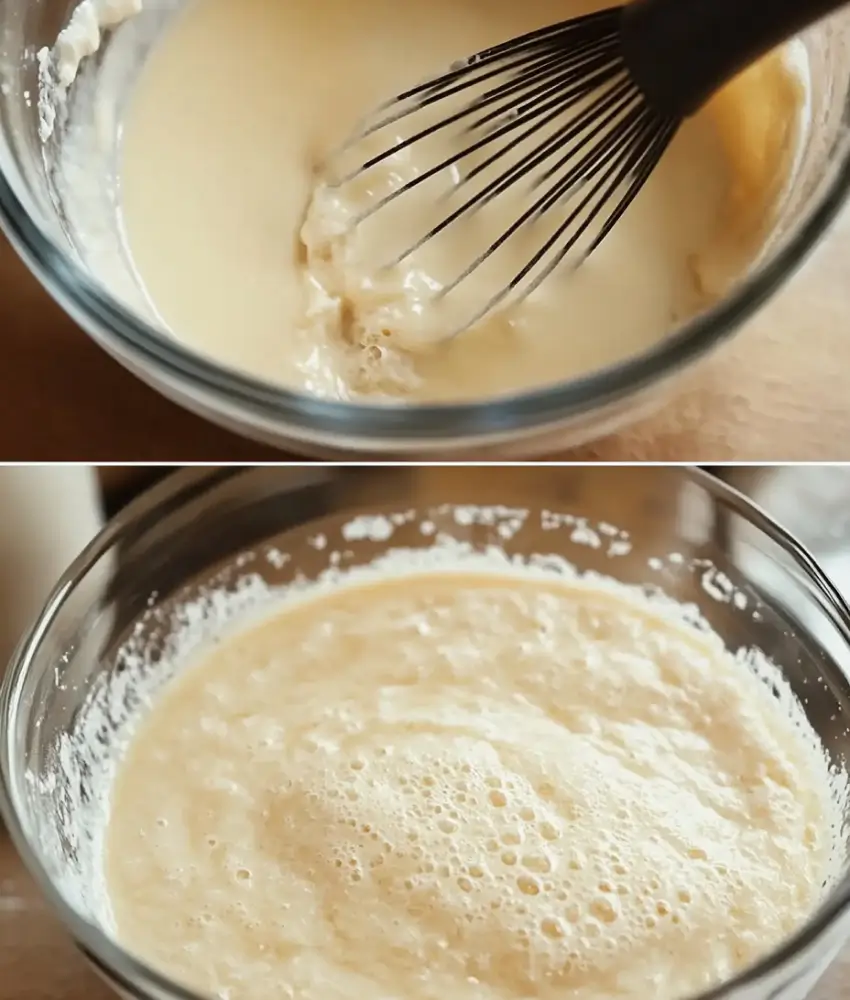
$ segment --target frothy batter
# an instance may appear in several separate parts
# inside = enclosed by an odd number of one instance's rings
[[[575,1000],[652,997],[662,1000],[690,995],[731,976],[778,944],[811,913],[830,874],[830,826],[835,814],[826,761],[800,710],[795,718],[748,669],[707,636],[603,587],[506,576],[434,573],[339,589],[301,603],[218,644],[173,683],[142,722],[116,780],[108,845],[107,881],[120,938],[134,952],[191,987],[231,1000],[379,998],[489,1000],[570,995]]]
[[[478,398],[567,379],[624,359],[661,340],[672,327],[712,302],[749,265],[793,153],[801,86],[777,57],[768,62],[774,72],[742,78],[717,105],[686,124],[644,191],[602,247],[578,273],[559,272],[520,306],[499,313],[450,343],[439,342],[455,319],[489,298],[499,284],[487,269],[465,282],[445,316],[431,305],[432,293],[468,264],[473,227],[463,227],[390,272],[376,273],[398,243],[411,242],[435,216],[434,200],[408,202],[380,217],[367,237],[348,238],[343,229],[369,192],[348,192],[341,202],[322,186],[322,163],[367,111],[391,95],[478,49],[590,9],[587,0],[438,0],[418,5],[386,0],[320,0],[190,0],[147,62],[123,124],[122,210],[130,248],[153,305],[174,335],[223,363],[276,382],[333,398],[428,400]],[[521,186],[499,200],[488,235],[500,233],[529,203]],[[395,161],[374,183],[380,188],[408,179],[422,169],[418,149]],[[500,275],[514,274],[528,259],[528,242],[514,243]]]

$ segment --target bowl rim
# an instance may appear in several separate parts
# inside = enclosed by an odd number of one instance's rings
[[[724,297],[643,352],[579,377],[539,388],[492,397],[482,402],[373,404],[336,401],[281,387],[212,361],[142,319],[113,296],[27,212],[10,178],[0,167],[0,227],[39,282],[54,299],[101,346],[148,383],[186,405],[203,405],[205,414],[227,425],[238,424],[246,435],[277,438],[294,429],[309,442],[332,441],[336,447],[355,449],[365,441],[377,449],[395,446],[426,447],[431,443],[481,443],[518,432],[528,432],[588,415],[631,398],[690,365],[727,339],[783,285],[820,241],[850,195],[850,136],[839,136],[840,151],[826,169],[831,174],[805,216],[766,262],[754,268]]]
[[[193,992],[123,949],[111,936],[77,912],[59,891],[25,830],[10,769],[20,692],[42,641],[63,603],[71,596],[82,579],[140,519],[166,501],[178,499],[193,486],[217,483],[220,470],[205,468],[181,471],[143,493],[104,527],[65,572],[46,601],[36,621],[20,641],[0,686],[0,816],[27,871],[77,946],[100,973],[133,996],[153,989],[153,994],[179,1000],[203,1000],[201,994]],[[807,548],[747,496],[703,468],[680,466],[678,471],[710,494],[713,500],[739,514],[785,551],[824,597],[831,620],[850,648],[850,607]],[[850,912],[850,872],[845,874],[805,924],[778,947],[734,977],[689,999],[693,1000],[722,1000],[791,963],[832,930],[840,919]],[[245,467],[230,467],[232,475],[245,474]],[[306,530],[311,522],[303,521],[296,530]]]

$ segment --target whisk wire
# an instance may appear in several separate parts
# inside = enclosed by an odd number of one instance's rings
[[[554,135],[540,144],[529,157],[522,160],[471,197],[395,259],[390,266],[396,266],[431,239],[437,236],[467,213],[485,204],[506,191],[547,159],[555,151],[565,143],[578,136],[593,120],[597,114],[605,115],[594,129],[581,139],[577,145],[540,179],[532,187],[537,187],[603,131],[635,100],[635,93],[625,80],[619,87],[602,95],[574,122],[561,127]],[[509,151],[511,146],[522,141],[538,129],[533,125],[530,130],[490,157],[491,163]],[[484,169],[488,164],[482,164],[475,170]],[[494,251],[502,244],[492,246]],[[487,258],[482,255],[481,262]]]
[[[528,201],[516,210],[516,216],[455,278],[443,284],[437,296],[446,297],[527,225],[530,238],[516,241],[528,259],[510,266],[513,276],[462,326],[465,330],[510,298],[526,298],[575,250],[574,269],[599,247],[634,201],[675,136],[682,121],[703,106],[713,92],[775,46],[850,0],[750,0],[742,20],[739,0],[633,0],[629,3],[550,25],[486,49],[451,66],[447,72],[414,85],[380,107],[345,148],[420,113],[424,118],[398,129],[382,152],[373,151],[338,184],[352,180],[418,143],[448,133],[452,152],[437,149],[436,165],[419,167],[403,158],[393,163],[388,185],[394,188],[357,216],[355,225],[431,179],[447,174],[451,188],[435,198],[445,216],[392,262],[398,264],[453,225],[509,191],[528,183]],[[538,243],[536,225],[551,211],[555,218]],[[449,211],[445,200],[467,186],[461,203]],[[477,190],[468,195],[468,186],[478,178]],[[480,231],[470,226],[466,235],[477,237]]]
[[[524,227],[542,218],[560,203],[579,198],[540,247],[462,328],[467,328],[510,297],[525,299],[580,243],[621,188],[626,188],[601,222],[601,229],[577,258],[576,267],[593,251],[625,212],[672,137],[676,125],[651,112],[623,62],[618,31],[620,11],[615,8],[551,27],[481,52],[439,78],[410,89],[379,110],[387,113],[359,133],[362,139],[415,114],[484,86],[475,96],[439,120],[427,123],[366,160],[349,176],[358,176],[406,149],[456,125],[471,139],[381,198],[358,215],[356,225],[405,194],[491,147],[489,155],[456,177],[448,194],[454,194],[514,152],[519,157],[455,208],[386,266],[394,267],[462,219],[529,178],[536,196],[509,226],[436,295],[443,299],[489,260]]]
[[[496,252],[523,226],[563,198],[571,188],[576,187],[606,154],[604,148],[596,147],[588,152],[565,177],[560,179],[531,206],[455,279],[438,292],[441,297],[450,293]],[[548,250],[552,242],[557,240],[585,207],[586,198],[559,228],[551,239],[523,270],[519,272],[504,290],[505,295],[493,299],[491,304],[497,304],[512,291]],[[627,120],[624,136],[626,141],[639,131],[644,111],[638,107]]]
[[[517,90],[525,89],[527,82],[519,86],[512,82],[487,92],[478,99],[465,105],[458,111],[402,139],[368,159],[336,183],[337,187],[348,182],[361,173],[369,170],[395,155],[497,102],[504,101],[502,105],[488,115],[469,126],[469,130],[478,129],[504,114],[512,105],[511,96],[515,97]],[[522,114],[529,104],[549,94],[557,94],[580,69],[590,74],[591,82],[602,82],[616,64],[610,53],[594,54],[585,65],[572,65],[531,92],[524,95],[522,109],[512,108],[514,112]],[[400,112],[359,133],[348,145],[374,134],[383,128],[421,110],[420,106]],[[578,81],[569,91],[561,93],[557,100],[565,109],[581,97],[585,91],[588,81]],[[539,115],[546,109],[537,109]]]
[[[520,66],[513,80],[487,92],[503,94],[509,92],[520,84],[527,84],[533,82],[543,76],[555,65],[573,64],[605,47],[597,40],[592,40],[570,50],[565,50],[560,47],[547,47],[534,59],[529,61],[526,55],[497,65],[486,73],[476,76],[470,76],[461,83],[449,89],[445,89],[443,85],[437,85],[429,95],[410,105],[411,110],[417,110],[428,106],[436,101],[451,97],[475,86],[479,86],[486,80],[501,76]],[[611,38],[610,45],[615,44],[615,39]]]
[[[458,95],[491,79],[502,76],[518,67],[514,79],[495,89],[500,91],[517,80],[534,79],[573,54],[548,45],[531,58],[521,52],[482,73],[478,65],[470,65],[425,84],[413,91],[400,95],[380,106],[376,113],[394,108],[393,113],[372,121],[355,132],[354,141],[372,134],[436,103]],[[599,40],[592,40],[576,48],[575,56],[580,56],[597,47]],[[464,81],[452,86],[457,79]]]
[[[467,183],[543,127],[554,122],[559,116],[569,110],[585,96],[582,90],[575,89],[562,94],[537,107],[526,108],[521,114],[469,145],[451,154],[378,200],[362,212],[355,221],[356,226],[396,199],[407,193],[487,146],[532,122],[531,128],[498,149],[487,160],[473,168],[455,185],[455,190]],[[567,127],[567,132],[561,137],[566,140],[578,133]],[[404,144],[394,147],[392,153],[404,148]],[[420,140],[427,134],[426,130],[417,136]],[[587,117],[586,111],[578,121],[584,121]],[[550,138],[545,145],[549,146],[553,142]],[[600,72],[599,81],[605,79]],[[609,80],[612,74],[605,73]]]
[[[540,285],[564,260],[594,221],[602,207],[645,155],[647,149],[660,145],[655,137],[644,132],[644,142],[636,148],[622,147],[586,196],[541,248],[511,280],[485,303],[464,325],[463,330],[475,324],[514,293],[601,192],[602,196],[594,208],[543,269],[521,293],[519,298],[524,299],[533,293]],[[620,214],[625,211],[640,186],[633,183],[619,203]],[[441,297],[454,288],[482,262],[480,257],[460,278],[439,292]],[[644,119],[652,115],[644,109],[633,124],[631,132],[640,133]],[[573,265],[573,271],[584,262],[593,248],[593,243]],[[524,218],[513,225],[511,235],[525,220]],[[503,242],[510,236],[506,234],[500,238]],[[458,329],[452,335],[462,332]]]
[[[440,297],[450,294],[460,283],[469,277],[503,246],[525,225],[565,195],[570,187],[576,187],[585,179],[586,175],[603,156],[602,151],[597,148],[590,151],[570,172],[566,177],[560,180],[545,193],[510,226],[452,282],[447,285],[438,293]],[[498,304],[514,290],[530,268],[534,266],[539,259],[539,253],[531,262],[528,268],[517,274],[504,290],[505,294],[493,298],[490,304]],[[578,210],[564,224],[564,229],[582,209],[580,205]],[[637,128],[637,122],[632,122],[632,127]],[[541,253],[546,253],[546,246]]]
[[[610,153],[604,144],[600,144],[593,147],[571,168],[550,187],[548,193],[537,202],[531,218],[538,218],[561,201],[565,201],[583,184],[587,182],[595,169]],[[622,110],[623,117],[614,127],[607,139],[623,144],[631,142],[637,137],[644,119],[644,109],[632,100],[634,106],[628,111],[629,102],[625,100]],[[573,147],[560,159],[551,172],[551,176],[568,164],[576,152]],[[605,126],[613,123],[615,115],[611,114],[605,123],[600,123],[587,138],[590,142],[605,130]]]
[[[526,267],[522,269],[510,284],[510,290],[514,290],[589,206],[597,195],[602,191],[602,196],[573,235],[566,241],[546,268],[523,293],[524,297],[530,295],[553,270],[558,267],[569,252],[574,248],[615,192],[637,169],[647,155],[657,149],[659,157],[668,140],[666,128],[662,125],[658,131],[659,123],[648,109],[644,108],[640,112],[626,141],[630,142],[640,135],[637,145],[631,148],[624,142],[619,156],[613,158],[608,170],[601,176],[591,191]],[[627,208],[641,186],[635,177],[611,214],[619,213],[618,218]],[[602,240],[598,235],[573,264],[573,269],[578,268]],[[609,217],[604,226],[614,226]]]
[[[598,114],[607,111],[611,101],[626,93],[630,87],[628,81],[621,80],[618,87],[616,79],[613,86],[601,94],[599,98],[574,121],[561,126],[550,138],[537,147],[532,155],[534,160],[531,166],[536,166],[543,160],[538,160],[535,154],[544,149],[550,150],[560,144],[578,136],[596,112]],[[541,121],[534,124],[520,136],[512,140],[486,160],[468,172],[463,182],[471,181],[505,153],[510,151],[541,128],[553,123],[566,109],[561,105],[552,103],[548,106],[556,108]],[[530,115],[525,120],[532,120]]]
[[[492,145],[493,151],[455,180],[449,193],[453,194],[525,144],[543,129],[554,129],[429,230],[387,265],[393,268],[465,216],[475,212],[528,177],[538,196],[492,243],[436,294],[444,298],[466,280],[523,228],[590,185],[578,203],[533,255],[464,327],[476,322],[511,295],[520,299],[532,293],[589,232],[619,188],[627,186],[574,266],[583,262],[625,212],[672,137],[676,124],[652,113],[622,62],[616,26],[617,11],[612,10],[580,22],[545,30],[517,43],[488,50],[436,81],[427,82],[398,97],[394,114],[384,117],[363,134],[372,134],[385,126],[507,73],[507,78],[439,120],[419,129],[363,163],[354,176],[447,128],[460,124],[465,135],[478,136],[381,198],[361,213],[356,224],[418,187]]]
[[[512,108],[513,101],[507,102],[507,108],[513,113],[519,114],[524,112],[531,104],[552,94],[560,94],[559,99],[566,107],[587,93],[587,85],[603,81],[610,76],[612,70],[619,69],[616,59],[610,53],[594,53],[586,58],[582,64],[558,68],[558,72],[549,76],[545,83],[527,93],[519,91],[507,95],[523,102]],[[504,107],[490,112],[482,118],[475,121],[468,127],[473,130],[482,127],[506,112]],[[587,75],[587,80],[576,81],[578,70]],[[474,112],[480,109],[470,104],[469,110]]]
[[[483,50],[466,60],[460,65],[434,79],[423,81],[386,102],[382,107],[389,107],[399,101],[405,101],[431,88],[439,81],[449,82],[510,54],[522,55],[535,48],[552,44],[556,40],[563,41],[566,36],[585,35],[591,40],[617,35],[617,18],[611,16],[616,13],[616,8],[609,8],[577,18],[556,23],[530,32],[508,41]],[[595,29],[602,22],[608,29],[601,37]]]
[[[392,114],[379,119],[361,131],[357,137],[366,137],[378,131],[434,104],[456,96],[486,81],[503,75],[517,66],[523,66],[514,80],[494,89],[501,92],[507,87],[530,77],[534,79],[546,73],[551,67],[561,61],[563,54],[557,51],[545,51],[535,60],[529,64],[526,57],[515,58],[512,62],[497,66],[488,72],[476,77],[467,78],[456,86],[450,87],[443,83],[435,83],[426,95],[415,98],[399,98],[382,108],[396,107]],[[486,95],[491,95],[495,92],[491,90]],[[481,106],[481,97],[476,103]]]
[[[583,255],[584,261],[601,244],[631,204],[658,163],[678,129],[678,123],[672,120],[668,120],[654,139],[652,144],[643,158],[643,165],[637,164],[633,171],[633,177],[630,187],[606,221]]]
[[[539,187],[565,166],[582,149],[590,142],[601,137],[621,116],[626,114],[630,105],[636,103],[637,96],[628,79],[623,79],[616,85],[596,99],[579,119],[561,135],[559,145],[563,145],[577,138],[577,144],[570,147],[561,158],[543,172],[534,184],[534,188]],[[580,138],[581,133],[598,117],[595,127]]]

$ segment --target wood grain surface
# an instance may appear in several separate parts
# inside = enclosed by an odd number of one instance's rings
[[[91,971],[47,908],[28,877],[24,872],[4,831],[0,828],[0,1000],[114,1000],[115,994]]]
[[[850,460],[850,270],[850,213],[846,212],[807,265],[739,336],[689,376],[658,415],[623,433],[574,452],[551,457],[560,459],[723,462],[734,461]],[[241,439],[181,410],[142,384],[101,351],[46,295],[0,236],[0,332],[4,346],[0,400],[0,461],[175,462],[248,462],[294,458]]]
[[[277,461],[280,453],[241,439],[212,425],[165,400],[119,366],[75,325],[41,288],[0,235],[0,334],[3,346],[3,363],[0,369],[0,461],[157,462],[155,463]]]

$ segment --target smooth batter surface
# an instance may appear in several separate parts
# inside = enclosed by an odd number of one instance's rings
[[[417,5],[387,0],[191,0],[148,60],[124,123],[122,173],[123,214],[129,245],[151,300],[174,335],[219,361],[257,376],[333,398],[447,399],[476,398],[560,381],[621,360],[658,342],[673,326],[715,299],[749,264],[792,150],[801,93],[799,82],[775,59],[770,72],[733,88],[719,112],[709,109],[685,126],[643,192],[603,246],[578,273],[559,272],[519,307],[502,312],[447,345],[440,339],[527,261],[532,238],[512,242],[497,272],[486,269],[464,283],[443,312],[432,305],[432,293],[461,271],[471,258],[529,206],[528,191],[520,186],[492,206],[487,221],[453,229],[437,244],[387,273],[377,269],[438,219],[435,197],[405,199],[382,213],[368,232],[349,238],[345,226],[371,198],[423,170],[419,146],[362,187],[347,188],[339,199],[322,188],[324,159],[379,102],[483,47],[586,11],[594,4],[580,0],[439,0]]]
[[[665,999],[695,994],[762,956],[799,925],[812,910],[828,877],[832,806],[826,762],[815,743],[748,670],[698,633],[602,589],[493,575],[429,574],[339,590],[299,605],[220,643],[170,686],[141,725],[116,780],[107,850],[107,882],[120,938],[129,949],[186,984],[229,1000],[266,1000],[270,997],[503,1000],[526,997]]]

